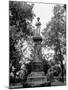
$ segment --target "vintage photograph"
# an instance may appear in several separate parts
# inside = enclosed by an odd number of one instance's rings
[[[66,84],[66,4],[52,3],[46,3],[42,2],[42,3],[35,2],[31,2],[27,1],[28,2],[22,1],[9,1],[9,87],[10,89],[21,88],[41,87],[62,86],[65,86]]]

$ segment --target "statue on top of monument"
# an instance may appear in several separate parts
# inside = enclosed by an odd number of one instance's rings
[[[37,19],[36,26],[39,27],[41,26],[40,18],[38,16]]]
[[[40,32],[41,26],[40,18],[38,16],[37,20],[36,25],[35,23],[36,27],[35,32],[35,36],[40,36]]]
[[[41,32],[41,24],[39,16],[37,19],[36,25],[35,23],[36,29],[34,29],[34,33],[33,40],[38,43],[41,41],[42,41]]]

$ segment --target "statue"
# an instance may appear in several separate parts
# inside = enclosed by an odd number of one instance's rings
[[[36,28],[34,32],[33,40],[38,43],[40,41],[42,41],[42,38],[40,34],[41,24],[39,16],[37,19],[36,25],[35,23],[36,27]]]
[[[36,27],[35,34],[36,36],[40,36],[40,32],[41,26],[40,18],[38,16],[37,20],[36,25],[35,23]]]

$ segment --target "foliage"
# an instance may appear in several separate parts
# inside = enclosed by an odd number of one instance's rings
[[[54,51],[55,50],[50,47],[46,47],[48,46],[44,47],[43,45],[41,52],[42,52],[42,58],[43,58],[48,61],[55,59],[53,58],[55,53]]]
[[[55,64],[51,66],[48,71],[46,75],[47,76],[47,80],[52,82],[53,81],[57,79],[57,76],[58,78],[61,72],[61,69],[59,65],[57,64]]]
[[[9,3],[10,17],[11,22],[10,20],[11,25],[14,24],[12,25],[16,24],[16,21],[22,22],[24,19],[32,20],[34,15],[32,11],[33,5],[32,3],[31,5],[25,2],[20,2],[14,1],[10,1]]]
[[[45,43],[49,46],[54,46],[55,53],[55,57],[54,57],[56,61],[60,61],[60,63],[62,71],[62,79],[63,77],[63,70],[64,68],[63,63],[64,57],[63,59],[63,54],[67,54],[65,53],[66,43],[66,10],[65,5],[56,5],[53,10],[54,15],[51,20],[47,25],[46,29],[44,29],[44,31]]]
[[[13,73],[14,78],[13,79],[17,77],[16,73],[21,70],[22,72],[24,71],[22,70],[21,69],[22,66],[21,63],[19,63],[22,58],[22,55],[23,51],[21,51],[23,42],[28,39],[26,38],[31,35],[32,35],[33,31],[32,33],[32,27],[31,23],[34,16],[35,16],[32,10],[33,8],[33,4],[31,4],[31,5],[25,2],[10,1],[9,2],[9,38],[10,44],[9,42],[10,46],[9,47],[10,51],[10,55],[9,60],[10,58],[10,74]],[[25,69],[27,68],[25,66],[23,69],[26,71]],[[12,67],[14,67],[14,72],[12,68]],[[12,76],[11,74],[10,76]],[[16,47],[17,46],[19,47]]]

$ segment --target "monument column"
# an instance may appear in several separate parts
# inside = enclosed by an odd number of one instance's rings
[[[34,49],[34,64],[33,62],[34,68],[33,69],[38,71],[43,70],[43,68],[42,61],[40,57],[41,57],[41,46],[42,38],[40,34],[40,30],[41,26],[40,18],[38,16],[37,20],[36,25],[35,23],[36,27],[35,32],[33,38],[34,44],[35,42]]]

